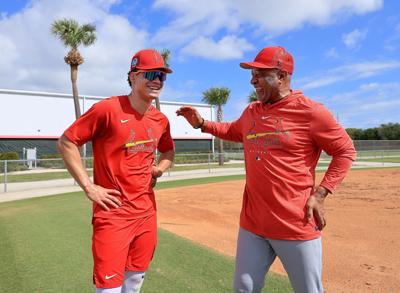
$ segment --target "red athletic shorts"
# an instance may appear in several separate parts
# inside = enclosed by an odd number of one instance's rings
[[[93,226],[92,249],[94,262],[93,281],[97,288],[113,288],[121,286],[123,283],[125,271],[135,271],[142,272],[146,271],[153,257],[157,241],[157,223],[156,214],[154,214],[143,218],[133,219],[117,219],[93,218],[92,222]]]

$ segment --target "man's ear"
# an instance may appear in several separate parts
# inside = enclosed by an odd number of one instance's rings
[[[135,73],[132,71],[130,72],[128,77],[131,82],[132,84],[135,78]]]
[[[287,73],[283,71],[281,71],[278,73],[278,77],[280,80],[284,80],[286,77]]]

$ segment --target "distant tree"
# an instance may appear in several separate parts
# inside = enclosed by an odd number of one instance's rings
[[[387,124],[381,124],[379,128],[378,127],[378,132],[381,139],[386,140],[399,140],[400,138],[400,124],[398,123],[389,123]]]
[[[82,45],[87,46],[92,45],[96,41],[95,26],[91,24],[80,25],[75,19],[61,19],[53,22],[51,26],[51,32],[62,41],[65,46],[71,48],[71,49],[64,58],[65,63],[70,64],[72,88],[75,110],[75,115],[78,119],[81,115],[78,92],[77,85],[77,80],[78,66],[82,64],[84,60],[78,50],[78,46]]]
[[[361,129],[353,128],[347,128],[346,130],[350,137],[354,140],[400,140],[400,123],[389,123],[387,124],[382,124],[378,127],[374,128]]]
[[[229,89],[225,87],[217,88],[219,87],[213,87],[203,92],[203,96],[202,101],[207,103],[211,105],[217,106],[217,121],[222,123],[223,119],[222,106],[226,104],[229,98],[230,94],[230,89]],[[223,165],[224,161],[223,150],[223,140],[219,139],[218,147],[219,157],[219,165]]]
[[[363,134],[361,139],[366,140],[378,140],[380,139],[378,131],[378,128],[368,128],[363,131]]]
[[[166,67],[170,67],[169,61],[171,56],[171,53],[169,49],[162,49],[160,53],[164,60]]]
[[[254,102],[258,100],[257,97],[256,93],[254,90],[249,94],[248,98],[248,102],[250,103]]]
[[[363,136],[363,131],[362,129],[352,128],[347,128],[346,131],[351,138],[351,139],[356,140],[361,140]]]
[[[164,60],[166,67],[170,67],[169,62],[171,54],[170,50],[168,49],[163,49],[160,53]],[[156,107],[159,111],[161,110],[159,97],[156,97],[155,101]]]

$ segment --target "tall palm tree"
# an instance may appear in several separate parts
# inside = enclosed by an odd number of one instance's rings
[[[203,96],[202,101],[209,104],[216,106],[217,106],[217,121],[221,123],[223,119],[222,114],[222,105],[226,104],[229,98],[230,94],[230,89],[229,89],[225,87],[217,88],[219,87],[213,87],[203,92]],[[222,166],[224,162],[223,149],[223,140],[219,139],[218,147],[219,157],[219,165]]]
[[[62,41],[65,46],[71,48],[67,55],[64,58],[65,63],[70,64],[72,88],[75,110],[75,115],[78,119],[81,115],[78,92],[77,85],[77,80],[78,66],[82,64],[84,60],[78,50],[78,46],[81,45],[88,46],[92,44],[96,41],[95,26],[91,24],[80,25],[75,19],[62,19],[53,22],[51,26],[51,32]]]
[[[249,94],[248,98],[248,102],[250,103],[254,102],[258,100],[257,97],[256,93],[254,90]]]
[[[166,67],[169,67],[169,62],[171,55],[171,53],[169,49],[163,49],[160,53],[164,60]],[[156,103],[156,107],[159,111],[161,110],[160,106],[160,102],[159,97],[156,97],[155,102]]]

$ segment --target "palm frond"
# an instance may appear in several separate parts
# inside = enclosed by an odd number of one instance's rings
[[[230,90],[226,87],[219,87],[221,88],[215,87],[213,87],[203,92],[203,96],[202,101],[207,103],[213,105],[221,106],[226,104],[229,98],[230,94]]]
[[[250,103],[254,102],[258,100],[256,92],[254,90],[249,94],[248,98],[248,102]]]
[[[86,46],[93,44],[96,40],[95,30],[97,30],[93,24],[85,24],[81,26],[79,24],[76,20],[72,19],[62,19],[53,22],[51,26],[51,30],[52,34],[59,38],[63,43],[66,47],[70,47],[73,49],[77,49],[78,46],[82,44]]]
[[[170,67],[169,62],[171,55],[171,51],[168,49],[163,49],[160,53],[164,60],[166,67]]]

